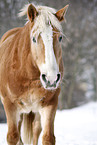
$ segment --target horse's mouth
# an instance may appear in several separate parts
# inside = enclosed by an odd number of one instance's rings
[[[49,80],[46,84],[46,87],[44,88],[48,89],[53,90],[57,88],[56,83],[55,81],[53,84],[50,84]]]
[[[43,89],[50,90],[56,90],[59,86],[59,81],[57,84],[56,81],[52,84],[51,85],[49,81],[47,82],[42,82],[44,81],[41,82],[43,87],[45,88]]]

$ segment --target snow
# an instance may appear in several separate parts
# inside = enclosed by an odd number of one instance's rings
[[[56,145],[97,145],[97,103],[92,102],[90,103],[80,107],[69,110],[57,111],[55,121],[55,131],[56,141]],[[0,145],[7,145],[6,141],[7,125],[8,124],[0,124],[0,136],[1,134],[0,141]],[[39,145],[41,145],[41,134],[39,141]]]

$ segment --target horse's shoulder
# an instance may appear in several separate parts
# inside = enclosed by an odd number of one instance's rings
[[[9,37],[16,34],[20,29],[21,31],[21,27],[16,27],[18,28],[14,28],[12,29],[7,31],[2,37],[0,41],[0,45],[1,44]]]

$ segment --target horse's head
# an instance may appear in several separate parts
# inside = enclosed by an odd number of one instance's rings
[[[59,85],[60,82],[62,78],[59,65],[60,65],[60,61],[62,56],[61,50],[61,46],[62,34],[61,36],[62,29],[60,23],[64,18],[68,5],[66,6],[62,9],[56,12],[55,9],[54,9],[47,7],[40,6],[36,7],[31,4],[30,4],[27,11],[28,17],[30,21],[31,31],[30,30],[31,46],[32,56],[34,60],[40,71],[40,79],[42,84],[45,89],[56,89]]]

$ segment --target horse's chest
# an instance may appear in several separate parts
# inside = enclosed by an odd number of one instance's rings
[[[38,112],[41,107],[41,101],[40,97],[39,97],[35,94],[31,94],[27,96],[28,97],[23,98],[18,102],[19,108],[21,113],[29,113],[30,111],[34,112]]]
[[[29,113],[30,111],[35,112],[39,112],[40,109],[47,104],[48,104],[51,99],[55,93],[55,92],[45,90],[42,88],[35,88],[37,89],[33,88],[35,89],[31,89],[31,91],[30,91],[24,95],[20,97],[20,99],[18,101],[19,111],[22,113]]]

